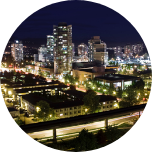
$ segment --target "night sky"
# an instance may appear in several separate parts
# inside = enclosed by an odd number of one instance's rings
[[[128,44],[138,43],[143,42],[137,31],[135,29],[126,19],[116,12],[102,5],[90,2],[78,1],[68,1],[66,2],[62,2],[50,5],[43,8],[39,10],[26,19],[17,29],[12,36],[11,40],[17,39],[22,40],[27,39],[35,41],[40,41],[39,44],[46,44],[46,35],[51,35],[53,31],[53,25],[58,25],[59,22],[67,22],[68,25],[72,25],[73,42],[76,46],[81,43],[85,43],[88,44],[88,40],[93,36],[100,36],[101,40],[108,44],[106,46],[114,46]]]

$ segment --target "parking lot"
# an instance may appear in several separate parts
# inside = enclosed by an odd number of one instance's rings
[[[12,98],[5,98],[4,100],[7,107],[8,108],[14,107],[16,109],[20,111],[20,116],[19,116],[22,121],[26,124],[37,123],[31,119],[35,118],[34,117],[34,115],[27,113],[27,111],[23,109],[20,110],[20,106],[18,105],[14,105],[12,100],[14,99]]]

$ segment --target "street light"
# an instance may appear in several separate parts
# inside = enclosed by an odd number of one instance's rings
[[[38,107],[36,107],[36,111],[39,112],[40,110],[40,108]]]
[[[89,111],[87,110],[89,109],[85,109],[85,112]]]
[[[114,90],[113,92],[114,96],[116,93]]]

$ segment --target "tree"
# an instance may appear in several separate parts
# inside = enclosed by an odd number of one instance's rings
[[[27,84],[31,84],[35,82],[35,80],[33,78],[33,74],[30,74],[30,73],[26,75],[24,79],[24,83]]]
[[[119,103],[119,108],[124,108],[128,107],[133,106],[131,102],[121,101]]]
[[[85,151],[92,150],[97,148],[97,144],[95,136],[94,137],[93,133],[88,132],[88,130],[84,129],[78,134],[80,135],[76,138],[75,139],[74,141],[75,145],[75,151]]]
[[[50,107],[48,103],[46,101],[40,100],[36,105],[36,117],[37,117],[43,120],[44,121],[48,120],[51,114]]]
[[[43,74],[40,68],[39,67],[38,74],[41,76],[43,76]]]
[[[44,74],[45,77],[50,76],[50,72],[49,71],[45,71]]]
[[[84,106],[87,110],[87,112],[92,113],[94,113],[97,109],[98,111],[99,106],[98,108],[99,104],[99,102],[100,98],[101,97],[97,96],[96,92],[92,90],[88,90],[90,91],[87,91],[87,93],[84,97],[83,99],[84,105]]]
[[[110,85],[109,90],[108,88],[108,93],[109,95],[113,95],[113,92],[117,90],[115,89],[114,85]]]
[[[122,87],[118,87],[117,96],[118,98],[122,98],[122,94],[123,92],[121,88]]]
[[[121,105],[125,105],[125,107],[133,106],[139,103],[140,101],[138,98],[138,94],[136,89],[132,86],[129,86],[125,88],[123,92],[122,99],[122,101],[124,102],[120,103],[120,108],[121,106]],[[124,103],[125,102],[127,103]]]
[[[108,143],[111,143],[115,141],[121,137],[122,135],[122,133],[120,129],[118,129],[118,127],[114,125],[112,126],[113,125],[108,125],[110,126],[106,127],[105,132],[106,139],[108,140]]]
[[[96,137],[97,139],[97,143],[100,145],[104,145],[106,142],[106,137],[102,129],[100,129],[97,133]]]
[[[15,120],[15,121],[19,126],[24,125],[24,123],[18,116]]]
[[[139,75],[136,68],[135,70],[134,68],[133,75],[134,76],[138,76]]]
[[[70,85],[70,90],[76,90],[76,86],[74,85]]]
[[[15,77],[15,83],[18,82],[21,75],[19,72],[16,72]]]
[[[144,89],[145,83],[141,78],[140,80],[134,83],[133,86],[135,89],[138,89],[143,91]]]

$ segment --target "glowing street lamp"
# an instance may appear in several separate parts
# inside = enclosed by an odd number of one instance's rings
[[[114,96],[116,93],[114,90],[113,92]]]
[[[76,85],[78,85],[78,82],[76,82]]]
[[[11,95],[13,93],[10,91],[8,91],[8,94]]]
[[[87,110],[89,109],[85,109],[85,112],[89,111]]]
[[[36,107],[36,111],[39,112],[40,110],[40,108],[38,107]]]

